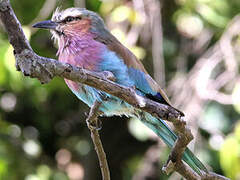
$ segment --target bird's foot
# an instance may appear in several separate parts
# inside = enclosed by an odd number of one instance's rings
[[[112,72],[108,71],[104,71],[102,72],[105,78],[114,82],[116,81],[116,78]]]
[[[89,128],[93,129],[98,131],[102,129],[102,121],[98,119],[94,120],[96,121],[91,121],[87,120],[87,124]]]

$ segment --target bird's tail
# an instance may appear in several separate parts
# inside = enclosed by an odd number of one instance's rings
[[[145,112],[140,114],[140,119],[143,123],[157,134],[170,148],[173,147],[175,140],[176,142],[177,137],[175,134],[162,119],[158,119],[154,117],[148,113]],[[194,171],[200,175],[201,175],[201,171],[203,171],[207,172],[207,170],[206,168],[196,156],[187,148],[184,153],[183,155],[183,159]]]

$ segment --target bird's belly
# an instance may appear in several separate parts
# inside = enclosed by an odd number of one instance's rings
[[[78,83],[73,82],[68,80],[66,80],[66,82],[69,87],[72,91],[79,99],[85,103],[90,107],[92,106],[95,101],[97,101],[102,102],[102,103],[99,109],[103,112],[104,112],[104,115],[109,116],[117,115],[119,116],[123,115],[130,116],[133,114],[134,110],[134,108],[130,105],[124,101],[123,101],[118,98],[104,92],[98,90],[89,86]],[[102,97],[106,97],[106,100],[102,100]]]

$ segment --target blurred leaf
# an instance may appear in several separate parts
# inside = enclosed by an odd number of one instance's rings
[[[40,165],[37,169],[37,174],[39,178],[39,180],[49,180],[49,179],[51,175],[51,169],[46,165]]]
[[[121,22],[126,20],[130,17],[131,13],[131,9],[127,6],[121,5],[123,6],[120,6],[114,9],[115,10],[111,13],[111,17],[114,22]]]
[[[145,49],[142,48],[138,46],[134,46],[129,48],[134,55],[140,60],[144,59],[144,58],[146,54],[146,53]]]
[[[208,5],[215,9],[215,11],[223,16],[227,16],[230,10],[230,6],[232,5],[230,5],[228,0],[213,0],[215,1],[210,0],[209,2],[208,0]]]
[[[234,132],[235,135],[240,144],[240,122],[238,122],[235,127],[235,131]],[[239,153],[240,153],[240,152]],[[240,155],[240,154],[239,155]]]
[[[201,4],[200,6],[199,4],[198,11],[204,19],[206,19],[207,22],[216,26],[216,27],[223,28],[226,26],[229,20],[227,17],[223,16],[215,11],[213,8],[207,5]]]
[[[220,163],[227,176],[231,179],[238,179],[240,176],[240,144],[239,137],[235,136],[240,132],[237,132],[237,133],[229,135],[224,142],[220,151]],[[240,123],[238,123],[236,129],[237,130],[239,131],[240,125]]]
[[[8,166],[6,161],[2,159],[0,159],[0,177],[4,177],[5,176],[7,172],[7,168]]]
[[[92,10],[93,11],[97,11],[95,12],[99,11],[99,9],[101,5],[101,1],[97,0],[89,0],[85,1],[86,3],[86,8]]]
[[[5,51],[4,60],[4,65],[5,69],[7,69],[9,73],[8,75],[8,79],[12,89],[14,89],[18,91],[23,87],[22,80],[22,73],[16,71],[15,63],[15,59],[13,54],[13,50],[12,46],[9,46],[6,52]]]
[[[7,51],[8,47],[9,46],[7,42],[3,43],[5,44],[0,44],[1,48],[0,49],[0,86],[7,82],[7,74],[6,69],[4,65],[4,60],[5,52]]]
[[[240,112],[240,83],[237,83],[234,88],[232,94],[233,105],[235,109],[239,114]]]
[[[67,176],[65,176],[67,175],[62,172],[57,172],[55,173],[54,174],[51,179],[54,180],[69,180]]]
[[[104,0],[100,7],[100,13],[104,15],[108,15],[112,10],[114,7],[115,3],[112,1],[107,1],[105,2]]]

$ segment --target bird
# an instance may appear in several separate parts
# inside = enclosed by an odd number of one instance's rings
[[[82,8],[77,8],[73,7],[64,10],[56,9],[52,16],[51,20],[47,20],[39,22],[33,25],[34,28],[38,28],[49,29],[58,44],[58,48],[57,55],[60,62],[66,63],[92,71],[99,72],[109,71],[115,76],[115,83],[128,87],[133,87],[138,95],[148,98],[156,102],[172,106],[170,101],[165,93],[162,89],[147,72],[142,64],[132,52],[113,36],[107,28],[102,18],[95,12]],[[148,113],[135,108],[121,99],[87,85],[65,79],[67,85],[78,98],[90,107],[92,107],[95,101],[101,102],[99,109],[106,116],[111,116],[116,115],[120,116],[125,115],[129,117],[135,117],[159,136],[168,147],[172,148],[177,138],[177,136],[163,120],[155,117]],[[183,155],[183,159],[193,170],[199,174],[203,171],[208,171],[202,163],[187,147]]]

